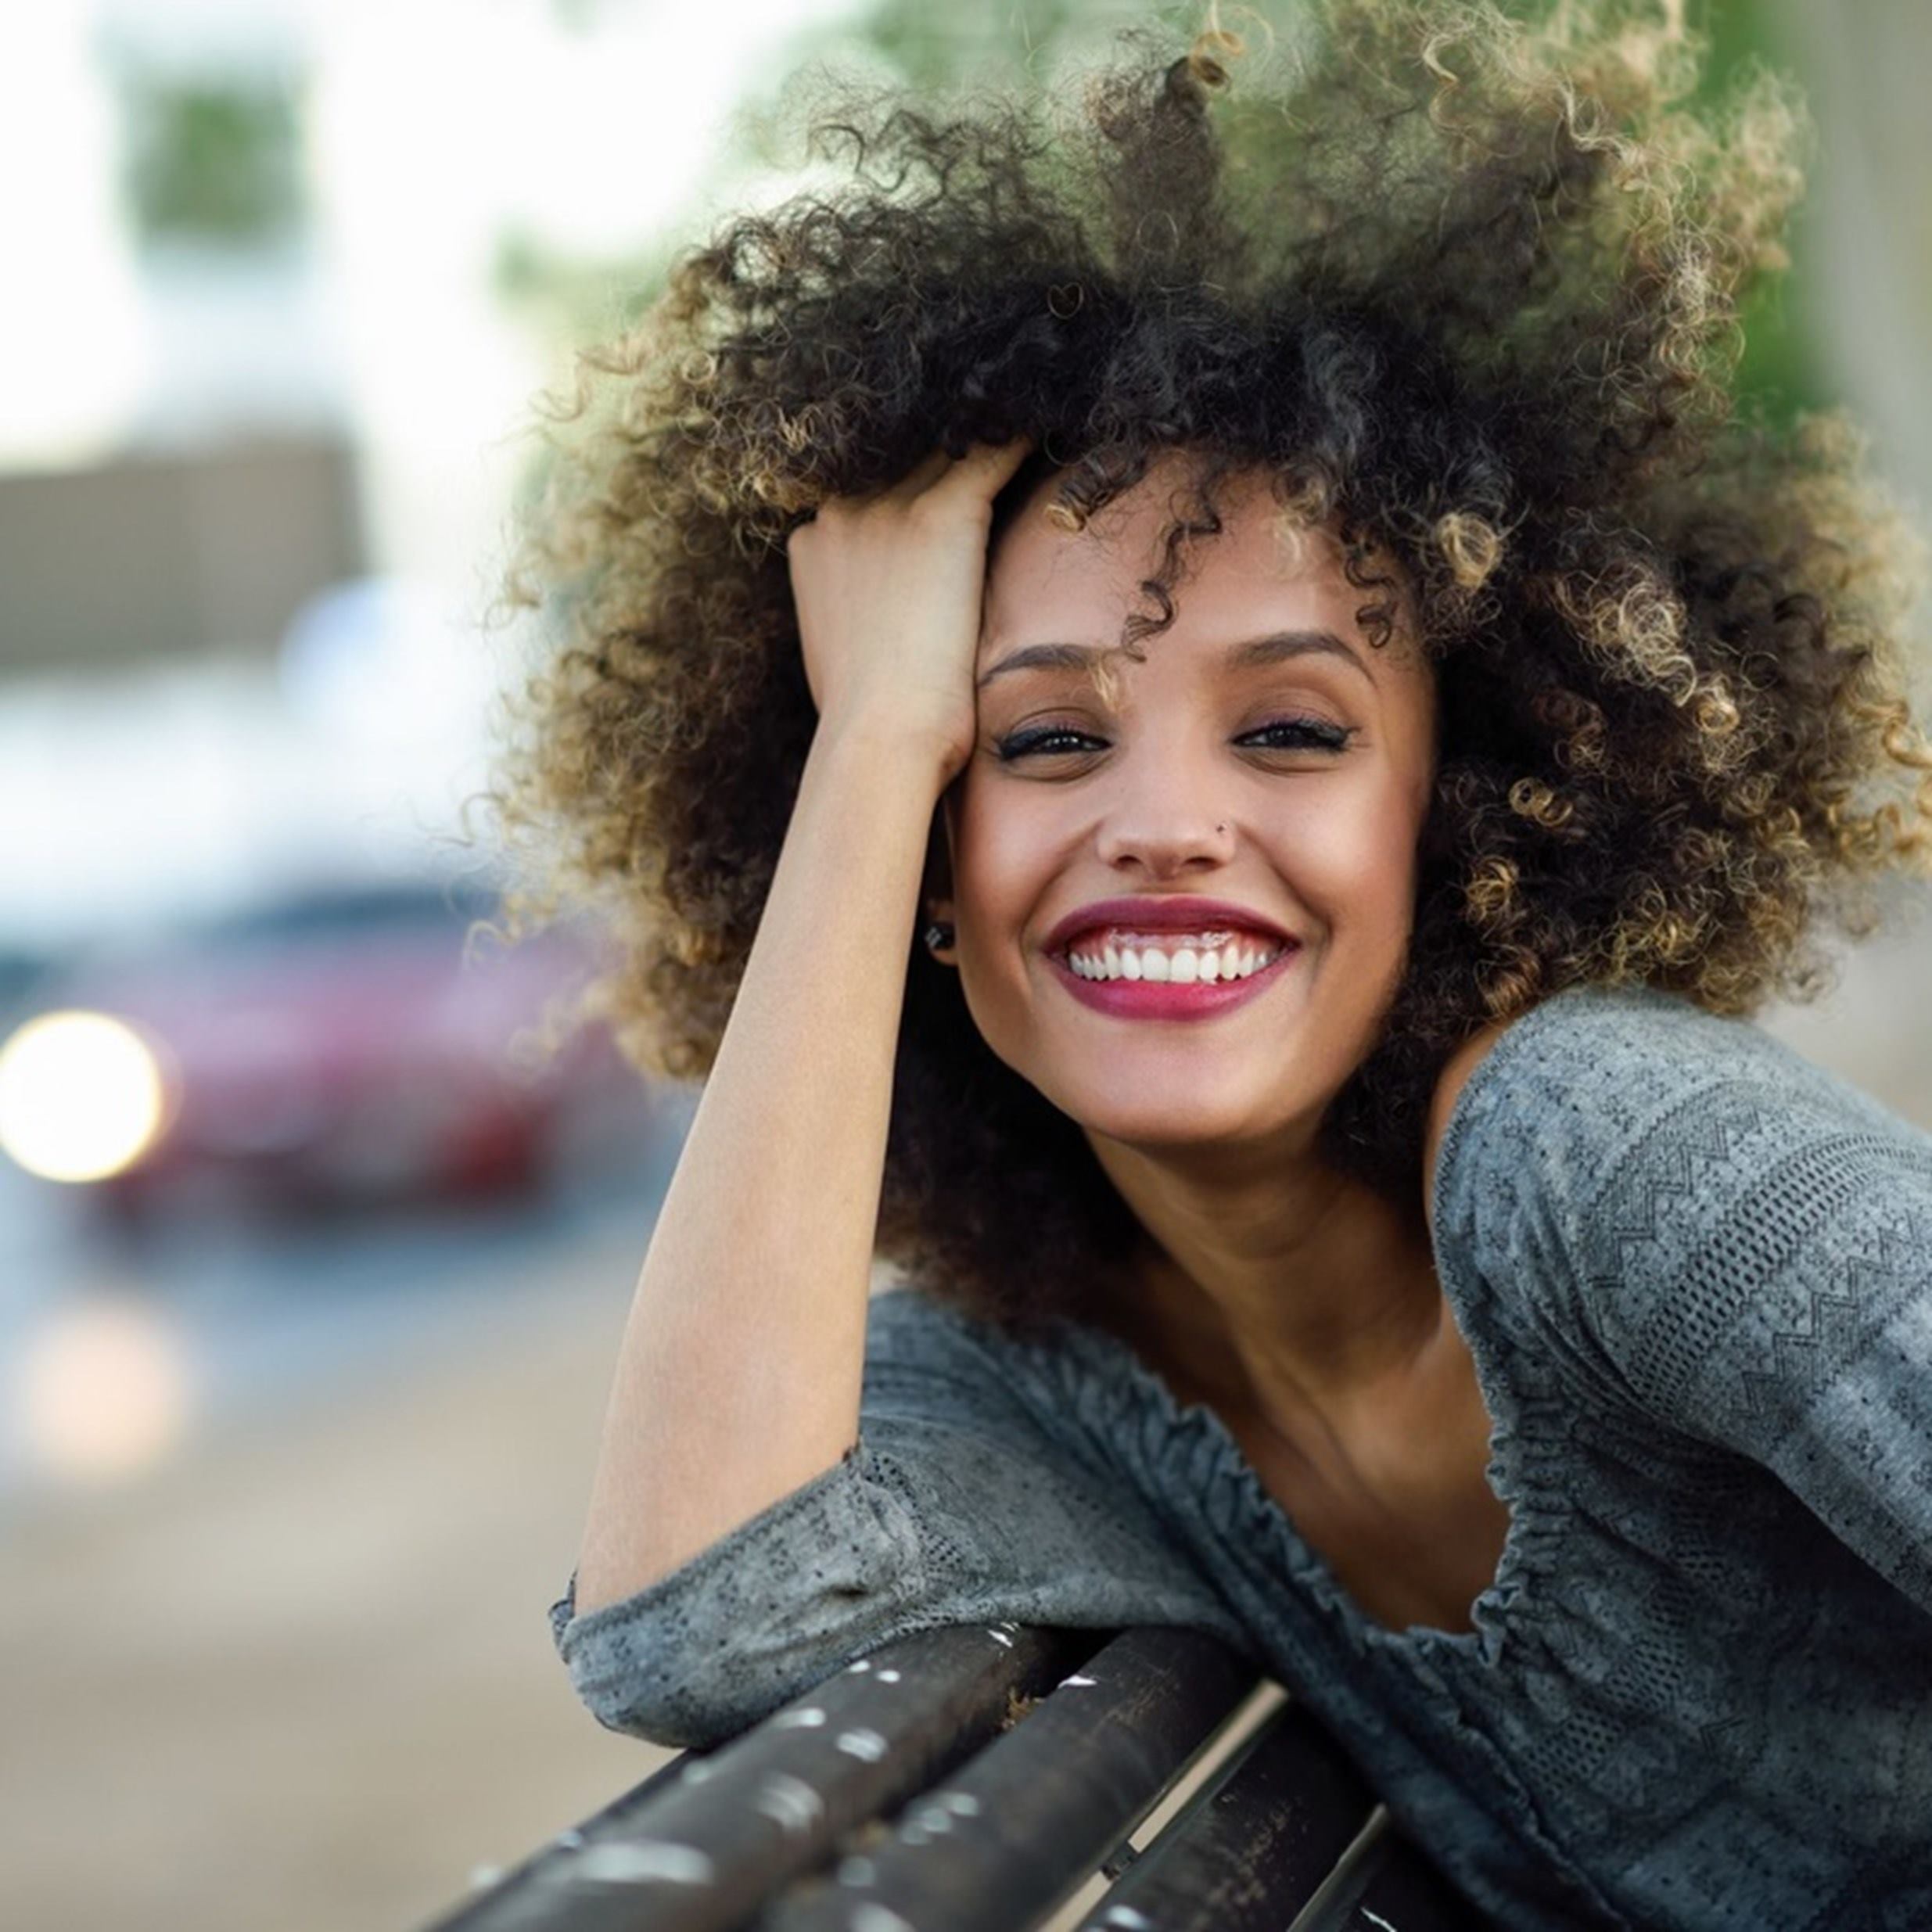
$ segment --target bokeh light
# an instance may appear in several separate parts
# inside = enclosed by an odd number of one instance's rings
[[[22,1352],[16,1369],[17,1427],[25,1449],[49,1476],[71,1482],[99,1485],[124,1480],[162,1461],[181,1441],[192,1415],[191,1381],[183,1348],[165,1320],[148,1305],[125,1294],[97,1294],[51,1316]]]
[[[0,1146],[22,1166],[44,1179],[72,1183],[100,1180],[127,1169],[153,1144],[166,1118],[166,1083],[157,1054],[134,1027],[109,1014],[66,1010],[44,1014],[21,1026],[0,1050]]]

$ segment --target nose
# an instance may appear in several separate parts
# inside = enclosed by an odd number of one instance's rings
[[[1101,861],[1111,868],[1158,879],[1196,871],[1212,871],[1229,862],[1236,844],[1232,816],[1225,807],[1215,807],[1201,783],[1175,770],[1150,777],[1144,766],[1139,778],[1124,785],[1117,803],[1108,810],[1097,831],[1097,853]]]

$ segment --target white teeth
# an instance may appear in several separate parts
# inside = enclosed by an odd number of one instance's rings
[[[1079,976],[1092,981],[1141,980],[1180,983],[1207,983],[1244,979],[1275,961],[1283,949],[1230,942],[1220,949],[1182,946],[1169,954],[1155,946],[1128,947],[1108,941],[1101,952],[1068,954],[1068,964]]]

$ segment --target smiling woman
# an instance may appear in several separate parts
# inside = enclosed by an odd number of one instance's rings
[[[605,1723],[670,1743],[713,1742],[894,1635],[960,1621],[1193,1624],[1245,1647],[1328,1722],[1402,1822],[1473,1901],[1511,1927],[1873,1928],[1932,1923],[1932,1709],[1899,1687],[1932,1682],[1932,1140],[1775,1044],[1747,1017],[1772,993],[1815,990],[1831,927],[1869,924],[1871,883],[1932,855],[1932,756],[1905,699],[1903,544],[1840,427],[1778,432],[1737,418],[1728,387],[1740,295],[1776,262],[1799,124],[1787,92],[1760,76],[1711,119],[1689,107],[1697,49],[1675,5],[1574,0],[1532,27],[1462,0],[1310,0],[1285,88],[1230,87],[1228,34],[1169,48],[1140,38],[1075,102],[834,101],[819,130],[853,180],[724,225],[635,336],[592,354],[523,592],[553,594],[564,638],[503,790],[512,822],[541,834],[551,894],[599,900],[629,949],[601,994],[641,1061],[707,1082],[640,1278],[616,1369],[579,1565],[552,1622],[578,1690]],[[876,1259],[910,1279],[868,1301]]]
[[[961,990],[976,1030],[1000,1060],[1086,1133],[1117,1189],[1123,1179],[1110,1144],[1211,1140],[1295,1151],[1373,1047],[1404,968],[1412,921],[1417,845],[1434,781],[1435,673],[1409,635],[1376,649],[1362,634],[1355,591],[1332,543],[1308,532],[1286,542],[1263,478],[1223,487],[1220,533],[1198,540],[1199,561],[1157,648],[1124,663],[1061,639],[1114,637],[1158,566],[1173,499],[1187,491],[1188,465],[1172,456],[1078,535],[1021,513],[995,544],[987,580],[978,680],[979,743],[943,801],[952,891],[934,897],[935,916],[957,924]],[[1223,1023],[1177,1040],[1162,1028],[1093,1028],[1082,1008],[1125,1019],[1216,1015]],[[1259,977],[1219,984],[1219,956],[1239,933],[1269,960]],[[1173,896],[1207,889],[1231,904],[1206,928]],[[1071,968],[1068,939],[1083,939],[1098,971]]]

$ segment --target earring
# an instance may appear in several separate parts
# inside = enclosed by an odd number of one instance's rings
[[[935,921],[926,925],[923,935],[924,942],[929,950],[936,951],[953,946],[955,938],[955,928],[950,923]]]

